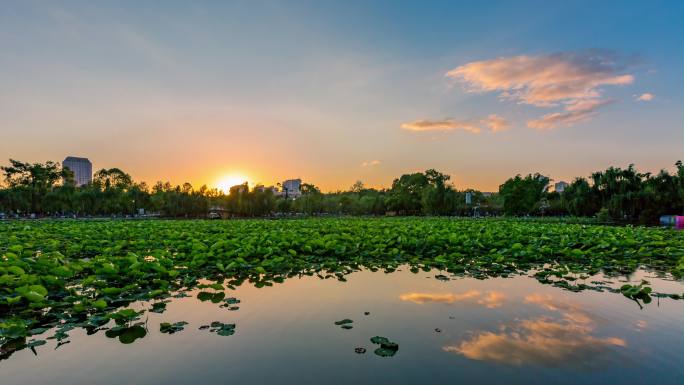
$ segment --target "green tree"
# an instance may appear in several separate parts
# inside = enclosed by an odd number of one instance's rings
[[[529,174],[523,178],[519,174],[514,177],[509,179],[499,187],[499,193],[502,197],[504,201],[503,206],[504,213],[507,215],[527,215],[535,213],[541,200],[545,195],[549,182],[549,178],[543,175],[537,173],[533,175]]]
[[[73,174],[70,170],[62,168],[59,163],[50,161],[44,163],[24,163],[10,158],[10,166],[6,166],[0,167],[5,175],[5,180],[9,188],[16,188],[28,196],[29,208],[30,212],[43,213],[43,201],[49,191],[60,181],[66,179],[68,182],[73,179]]]
[[[430,184],[425,174],[421,173],[414,173],[412,174],[404,174],[399,178],[394,180],[386,200],[386,205],[389,210],[397,211],[402,214],[406,214],[411,215],[420,213],[422,206],[422,201],[423,189]]]
[[[572,183],[567,186],[561,195],[561,200],[564,207],[571,215],[578,216],[592,216],[596,214],[601,207],[600,197],[594,192],[586,179],[578,176]]]

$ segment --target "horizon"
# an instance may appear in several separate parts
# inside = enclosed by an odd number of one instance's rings
[[[215,187],[240,179],[269,186],[287,179],[301,178],[327,192],[344,190],[360,179],[367,187],[388,188],[398,176],[433,168],[451,176],[455,188],[494,192],[510,176],[539,172],[557,182],[590,175],[595,171],[632,164],[643,173],[671,170],[682,157],[684,62],[681,28],[684,4],[657,5],[614,2],[576,2],[544,7],[535,2],[500,3],[495,7],[444,2],[427,8],[411,2],[338,3],[297,1],[288,3],[226,4],[168,2],[163,8],[126,2],[111,4],[25,2],[0,4],[0,45],[5,53],[0,61],[0,130],[5,140],[0,141],[1,166],[11,158],[26,162],[62,161],[67,155],[90,158],[94,170],[117,167],[152,186],[157,180]]]
[[[249,178],[246,174],[236,173],[228,173],[220,176],[211,183],[206,183],[196,184],[186,181],[182,181],[177,183],[173,183],[168,180],[159,179],[152,181],[138,179],[128,171],[124,169],[120,170],[130,175],[134,182],[139,183],[144,183],[150,188],[159,182],[165,183],[168,182],[175,186],[180,186],[186,183],[190,183],[195,191],[204,185],[210,189],[214,188],[228,195],[230,188],[236,186],[247,183],[249,188],[260,186],[268,188],[278,186],[279,184],[288,180],[299,179],[304,183],[310,183],[317,187],[321,187],[315,181],[297,177],[280,178],[271,183],[265,183],[261,181],[255,181]],[[512,178],[518,175],[522,176],[535,174],[535,171],[531,171],[508,176],[495,188],[490,190],[484,190],[469,186],[457,186],[453,181],[453,175],[449,175],[451,178],[447,184],[451,185],[459,191],[473,190],[485,193],[498,193],[500,185],[504,183],[508,178]],[[591,172],[598,172],[612,167],[621,168],[625,168],[631,165],[640,173],[649,173],[654,174],[663,170],[676,173],[675,161],[671,167],[665,167],[655,170],[645,170],[632,163],[627,165],[613,165],[609,166],[604,169],[597,169]],[[566,179],[557,179],[550,175],[540,174],[549,177],[548,188],[559,182],[571,183],[577,178],[581,178],[590,179],[590,173],[586,175],[579,175]],[[98,171],[119,167],[115,166],[104,168],[96,167],[90,158],[71,155],[69,155],[64,158],[71,158],[84,159],[90,161],[93,166],[92,177]],[[385,190],[392,188],[392,181],[388,185],[374,186],[367,185],[364,181],[359,179],[354,182],[362,182],[365,188],[370,188],[378,190]],[[324,193],[332,193],[349,191],[352,185],[334,190],[328,190],[320,189]],[[399,178],[402,175],[427,171],[425,170],[416,170],[403,173],[392,178],[392,180]],[[59,163],[63,168],[62,161],[52,161]],[[0,186],[3,186],[4,181],[0,181]],[[25,162],[25,160],[15,159],[14,160]],[[6,165],[0,163],[0,167]],[[29,161],[28,163],[36,163],[36,162]],[[48,161],[40,162],[37,163],[44,163]]]

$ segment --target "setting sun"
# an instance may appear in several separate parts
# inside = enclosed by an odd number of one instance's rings
[[[249,178],[243,175],[239,174],[228,174],[230,175],[225,175],[218,179],[216,183],[216,187],[220,190],[227,194],[231,187],[242,184],[246,182],[249,183]]]

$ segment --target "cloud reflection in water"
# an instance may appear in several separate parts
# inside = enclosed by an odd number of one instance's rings
[[[485,294],[477,290],[470,290],[460,294],[448,293],[425,293],[413,292],[400,295],[401,300],[419,304],[432,303],[436,303],[453,304],[459,302],[473,302],[484,306],[488,308],[496,308],[501,306],[506,298],[503,293],[495,291],[487,291]]]
[[[604,365],[611,357],[615,357],[615,350],[627,346],[625,339],[614,337],[601,337],[594,335],[596,328],[596,319],[575,304],[556,300],[547,295],[532,294],[525,297],[525,303],[536,305],[544,309],[555,313],[553,317],[545,316],[520,320],[501,326],[499,332],[481,331],[477,332],[470,338],[458,344],[443,347],[444,351],[456,353],[474,360],[488,361],[517,366],[530,364],[555,367],[568,366],[589,369]]]

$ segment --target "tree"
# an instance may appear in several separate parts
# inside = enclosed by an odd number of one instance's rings
[[[5,181],[10,188],[18,188],[18,191],[24,191],[28,196],[28,200],[30,203],[29,211],[38,213],[42,212],[42,198],[55,186],[58,181],[65,179],[68,181],[73,179],[73,174],[70,170],[62,168],[59,163],[49,161],[45,163],[36,163],[32,164],[10,159],[10,166],[6,166],[0,167],[5,175]]]
[[[404,174],[399,178],[394,180],[391,188],[387,197],[386,204],[388,209],[396,211],[403,214],[415,214],[420,213],[422,207],[421,203],[423,190],[429,184],[428,179],[424,173],[414,173],[412,174]]]
[[[358,180],[350,187],[350,191],[355,193],[359,193],[365,189],[365,187],[362,181]]]
[[[545,193],[548,187],[549,182],[549,178],[538,173],[533,175],[529,174],[523,178],[520,173],[513,178],[509,179],[499,187],[499,193],[503,198],[504,202],[503,207],[505,215],[528,215],[534,213]]]
[[[102,169],[96,172],[94,176],[93,183],[105,190],[112,188],[116,188],[124,190],[130,187],[133,183],[131,176],[118,168],[112,168],[110,169]]]
[[[303,212],[310,215],[322,212],[323,195],[319,188],[312,184],[303,183],[300,189],[302,194],[299,198],[295,200],[295,206]]]
[[[446,215],[453,214],[456,210],[457,201],[456,193],[451,186],[447,186],[446,182],[450,180],[450,176],[441,173],[433,169],[425,170],[425,176],[429,185],[424,187],[421,196],[421,205],[423,213],[431,215]]]
[[[601,206],[600,198],[594,192],[586,179],[578,176],[572,183],[567,186],[561,195],[561,200],[563,205],[570,214],[576,216],[593,216],[600,210]]]

